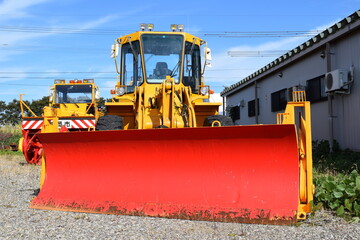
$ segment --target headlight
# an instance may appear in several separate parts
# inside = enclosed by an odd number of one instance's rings
[[[54,79],[54,83],[57,84],[64,84],[65,82],[65,80],[56,79],[55,81]]]
[[[146,24],[140,24],[140,27],[141,31],[145,31],[146,29]]]
[[[94,79],[84,79],[83,82],[86,83],[94,83]]]
[[[147,27],[149,31],[155,30],[154,29],[154,24],[148,24]]]
[[[124,87],[121,87],[117,89],[117,94],[120,96],[124,95],[126,92]]]
[[[181,32],[183,32],[184,28],[184,25],[182,24],[178,24],[178,30]]]
[[[206,87],[202,87],[200,88],[200,92],[203,96],[204,95],[208,94],[209,90],[209,87],[207,86]]]

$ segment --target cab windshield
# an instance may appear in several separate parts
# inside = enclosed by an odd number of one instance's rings
[[[180,83],[180,72],[182,64],[182,60],[183,44],[184,40],[182,35],[158,34],[143,34],[142,37],[143,48],[145,67],[146,75],[148,83],[162,83],[166,78],[167,75],[174,79],[175,83]]]
[[[88,84],[84,84],[80,85],[56,85],[55,90],[56,97],[55,99],[55,103],[91,103],[92,101],[92,85]]]

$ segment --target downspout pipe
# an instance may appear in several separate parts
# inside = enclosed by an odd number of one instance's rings
[[[258,106],[259,106],[258,99],[258,90],[257,81],[254,82],[255,88],[255,120],[256,124],[259,124],[259,119],[258,117],[259,113],[258,115],[259,111]]]
[[[333,95],[332,93],[328,93],[328,115],[329,133],[329,139],[330,151],[331,153],[333,149],[334,137],[334,126],[333,121],[334,117],[333,108]],[[331,72],[331,61],[330,42],[326,43],[326,70],[327,72]]]
[[[222,97],[223,103],[222,107],[223,105],[223,114],[225,117],[226,113],[226,96],[224,96]]]

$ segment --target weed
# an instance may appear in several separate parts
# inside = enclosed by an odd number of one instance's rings
[[[12,148],[11,145],[16,146],[19,142],[19,140],[22,136],[21,129],[20,125],[4,125],[0,127],[0,150],[3,149]],[[0,152],[1,155],[4,152]]]
[[[19,156],[23,155],[23,153],[19,151],[4,150],[0,150],[0,155],[12,155]]]
[[[354,170],[359,171],[360,167],[360,152],[354,152],[349,149],[341,150],[337,142],[334,142],[332,151],[330,151],[330,146],[328,141],[323,140],[319,141],[313,141],[313,159],[314,167],[320,172],[325,173],[329,172],[338,173],[350,173]]]
[[[74,216],[74,219],[78,220],[82,219],[86,219],[88,217],[84,214],[81,214]]]
[[[330,151],[330,146],[328,141],[313,141],[313,148],[314,176],[314,182],[316,187],[316,191],[314,196],[313,211],[314,212],[322,208],[330,209],[336,213],[337,215],[353,222],[359,221],[360,213],[360,177],[359,173],[360,165],[360,153],[347,150],[341,150],[338,144],[334,142],[332,151]]]
[[[360,217],[360,177],[359,173],[354,169],[350,174],[336,173],[338,174],[330,173],[319,173],[315,171],[314,175],[314,179],[316,190],[314,197],[314,210],[318,209],[322,207],[328,208],[336,212],[337,215],[343,217],[348,220]]]

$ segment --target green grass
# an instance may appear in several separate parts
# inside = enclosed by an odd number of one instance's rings
[[[9,133],[14,135],[19,134],[21,134],[21,124],[16,124],[18,125],[8,125],[0,126],[0,132],[5,133]]]
[[[314,209],[321,209],[322,207],[334,211],[337,215],[342,217],[347,220],[359,222],[360,218],[360,177],[359,173],[354,169],[350,174],[338,173],[320,173],[316,171],[314,173],[314,182],[316,189],[314,197]]]
[[[7,155],[22,156],[23,154],[23,153],[19,151],[4,150],[0,150],[0,155]]]
[[[330,147],[328,141],[317,141],[313,143],[314,182],[316,189],[314,197],[314,210],[323,208],[331,210],[345,219],[354,222],[360,222],[360,177],[359,173],[360,165],[360,153],[347,150],[341,150],[336,142],[334,144],[333,151],[330,151]]]
[[[20,138],[22,137],[21,126],[20,124],[16,125],[5,125],[0,127],[0,150],[2,150],[11,144],[15,144],[18,145],[19,141]],[[1,151],[0,154],[3,154]]]
[[[340,149],[338,144],[335,142],[332,151],[330,151],[330,146],[328,141],[323,140],[321,141],[317,141],[313,142],[313,163],[314,167],[318,172],[323,173],[335,173],[333,174],[342,173],[348,174],[355,170],[359,172],[360,168],[360,152],[355,152],[348,149],[342,150]]]

